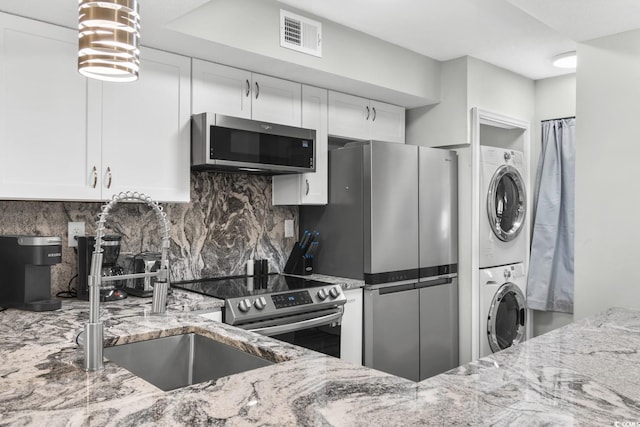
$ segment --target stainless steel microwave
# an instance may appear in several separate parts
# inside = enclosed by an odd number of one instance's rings
[[[289,174],[315,171],[316,130],[262,122],[210,113],[192,115],[191,126],[191,167],[195,170],[209,170],[227,172],[238,172],[268,174]]]

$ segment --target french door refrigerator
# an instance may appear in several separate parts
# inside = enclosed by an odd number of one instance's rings
[[[432,148],[374,141],[353,143],[329,152],[329,202],[326,206],[300,207],[300,229],[319,230],[322,242],[314,260],[314,272],[364,280],[363,361],[366,366],[417,381],[458,366],[457,240],[457,158],[455,152]]]

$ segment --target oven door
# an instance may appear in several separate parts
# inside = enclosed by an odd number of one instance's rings
[[[312,350],[338,358],[340,357],[341,320],[343,313],[343,307],[336,308],[263,321],[239,326],[248,330]]]

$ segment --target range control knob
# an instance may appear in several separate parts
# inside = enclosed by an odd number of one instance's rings
[[[254,301],[254,307],[258,310],[260,310],[264,309],[266,305],[266,301],[264,297],[260,297]]]
[[[242,312],[245,313],[249,311],[251,307],[251,303],[249,299],[244,299],[240,301],[238,305],[238,309]]]
[[[318,298],[323,301],[328,297],[327,291],[323,288],[317,292],[317,294]]]
[[[329,291],[331,298],[337,298],[340,294],[340,287],[338,286],[333,286]]]

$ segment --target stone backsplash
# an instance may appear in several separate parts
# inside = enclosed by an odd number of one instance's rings
[[[170,260],[172,281],[189,280],[206,277],[244,274],[246,261],[250,259],[268,259],[271,271],[281,271],[296,239],[284,237],[284,219],[294,219],[294,229],[297,236],[298,222],[298,206],[271,206],[271,177],[241,174],[223,174],[204,172],[191,172],[191,203],[162,205],[170,222],[171,247]],[[52,294],[67,290],[69,283],[77,272],[77,255],[75,249],[67,246],[67,223],[71,221],[84,221],[87,235],[95,232],[95,223],[102,203],[14,201],[0,201],[0,234],[17,234],[47,236],[59,236],[63,238],[62,263],[52,267]],[[121,253],[136,253],[146,250],[159,251],[160,233],[156,217],[146,205],[120,202],[112,211],[107,220],[107,232],[123,235]],[[75,279],[70,285],[75,289]]]

